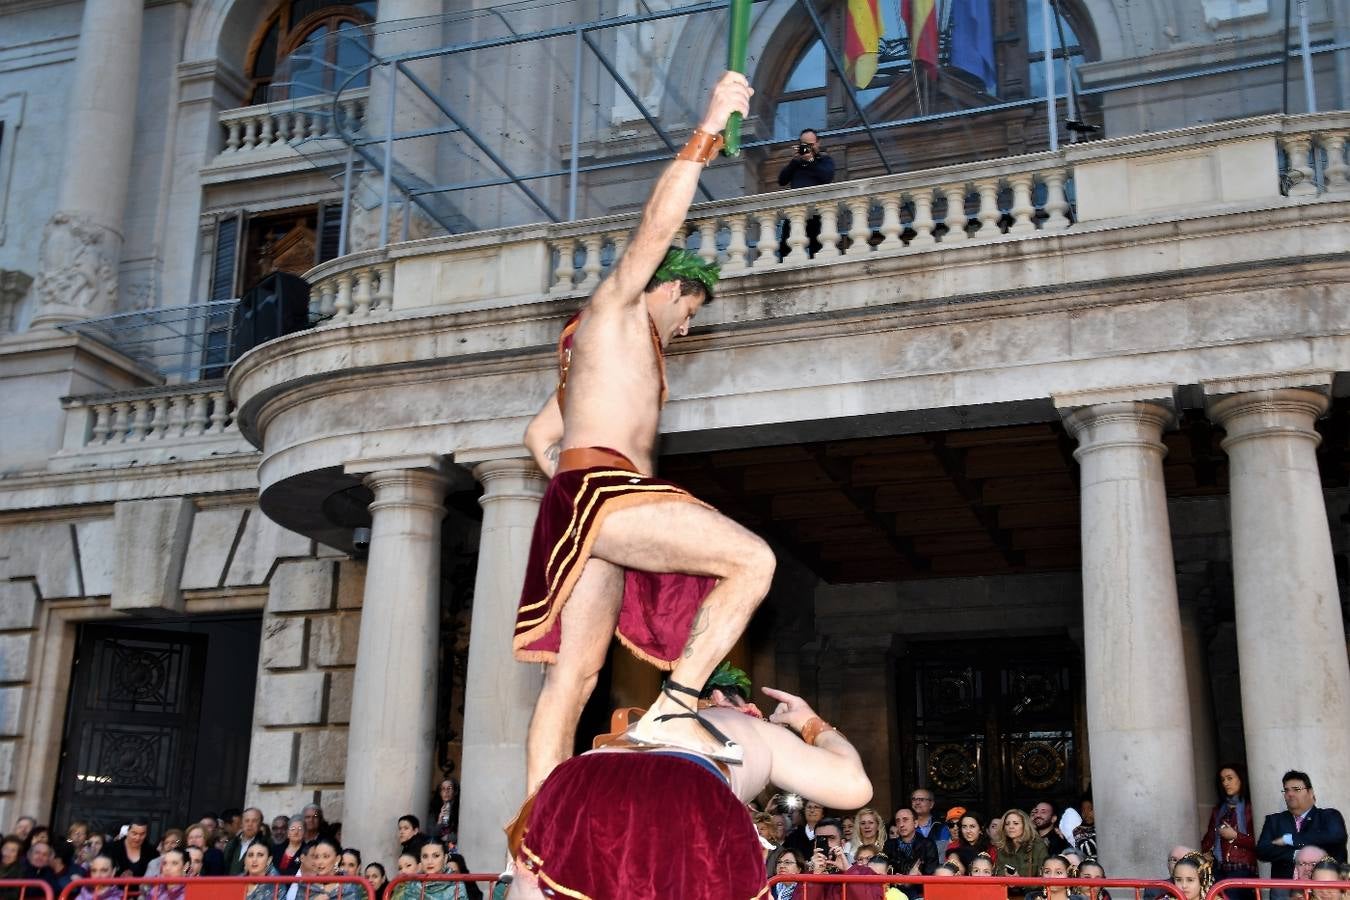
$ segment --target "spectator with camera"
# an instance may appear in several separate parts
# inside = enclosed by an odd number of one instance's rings
[[[828,153],[821,147],[816,130],[808,128],[801,131],[793,153],[780,172],[778,179],[778,185],[793,188],[811,187],[832,183],[835,175],[835,163]],[[808,253],[813,256],[821,247],[818,240],[821,229],[820,216],[810,216],[806,222],[806,234],[808,241]],[[786,256],[789,252],[790,221],[784,221],[781,227],[779,251],[781,256]]]

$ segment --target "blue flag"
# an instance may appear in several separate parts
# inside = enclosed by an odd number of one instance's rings
[[[983,82],[986,91],[992,95],[997,95],[997,74],[994,48],[992,0],[952,0],[950,20],[950,57],[951,65],[975,76]]]

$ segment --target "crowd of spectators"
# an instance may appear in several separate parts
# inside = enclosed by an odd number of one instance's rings
[[[457,785],[447,778],[426,825],[413,813],[394,823],[401,852],[391,868],[341,843],[341,824],[327,822],[319,805],[310,805],[293,817],[277,816],[268,823],[259,808],[233,809],[152,836],[148,820],[134,817],[113,835],[102,834],[83,821],[71,822],[62,834],[24,815],[0,841],[0,900],[13,900],[18,892],[1,884],[8,879],[37,879],[58,891],[80,878],[233,876],[243,879],[277,876],[364,876],[375,900],[482,900],[481,888],[471,883],[435,882],[417,886],[418,895],[408,896],[406,882],[389,889],[397,875],[431,875],[472,871],[456,849]],[[1108,889],[1056,886],[1056,879],[1106,879],[1107,873],[1097,859],[1097,832],[1090,794],[1073,807],[1059,808],[1048,799],[993,816],[956,805],[937,815],[938,797],[921,787],[887,820],[873,807],[834,813],[808,798],[779,794],[754,815],[768,875],[841,873],[911,875],[1017,876],[1044,879],[1043,887],[1026,892],[1013,888],[979,900],[1111,900]],[[1178,843],[1158,872],[1114,873],[1120,877],[1171,880],[1185,900],[1200,900],[1216,880],[1257,877],[1259,862],[1269,862],[1271,878],[1350,882],[1345,819],[1336,809],[1318,807],[1310,776],[1300,771],[1287,771],[1282,780],[1285,810],[1268,816],[1256,830],[1243,766],[1227,763],[1217,772],[1217,799],[1197,846]],[[352,882],[320,882],[299,899],[293,887],[284,900],[361,900],[361,893]],[[835,895],[818,885],[775,885],[773,900],[830,900]],[[923,893],[921,885],[898,883],[854,893],[879,900],[908,900]],[[184,884],[153,886],[147,900],[183,900]],[[275,884],[259,883],[246,891],[245,900],[282,900]],[[123,900],[120,889],[83,888],[75,900]],[[1310,900],[1346,900],[1350,884],[1313,892]],[[1227,900],[1254,900],[1253,891],[1232,890]],[[1289,893],[1276,889],[1269,900],[1289,900]]]
[[[340,823],[326,821],[321,806],[312,803],[293,816],[279,815],[267,823],[263,811],[254,807],[209,813],[185,827],[170,827],[153,836],[149,819],[135,816],[107,835],[83,820],[71,822],[62,832],[38,823],[33,816],[21,816],[0,840],[0,900],[17,900],[19,889],[3,886],[5,881],[22,879],[46,882],[55,895],[77,880],[88,878],[190,878],[206,876],[249,878],[300,876],[316,879],[345,876],[364,877],[370,884],[373,900],[386,900],[392,878],[381,860],[364,860],[360,848],[342,846]],[[438,874],[469,873],[468,863],[457,851],[458,788],[453,779],[445,779],[425,830],[419,816],[409,813],[390,825],[397,830],[401,853],[397,862],[397,874]],[[353,882],[311,883],[300,898],[297,887],[261,882],[248,887],[244,900],[363,900],[364,894]],[[419,890],[418,900],[482,900],[481,888],[471,883],[435,882]],[[154,885],[141,895],[146,900],[183,900],[186,883]],[[122,888],[82,888],[74,900],[123,900]],[[405,900],[402,885],[396,885],[389,900]]]
[[[907,876],[1015,876],[1047,880],[1041,889],[996,889],[997,900],[1111,900],[1107,889],[1055,886],[1059,879],[1106,879],[1107,873],[1097,858],[1098,842],[1092,796],[1084,795],[1076,807],[1059,808],[1049,799],[991,816],[957,805],[937,815],[934,792],[922,787],[911,792],[908,805],[897,808],[887,824],[875,808],[831,812],[808,798],[777,794],[755,818],[769,875],[850,873]],[[1243,766],[1227,763],[1218,770],[1216,803],[1197,848],[1184,843],[1170,850],[1165,871],[1114,873],[1114,877],[1171,880],[1185,900],[1200,900],[1216,881],[1258,877],[1257,862],[1269,862],[1271,878],[1350,882],[1345,821],[1336,809],[1318,807],[1309,775],[1291,770],[1282,778],[1285,811],[1267,816],[1260,830],[1255,829]],[[904,900],[924,894],[922,884],[900,880],[893,886],[856,887],[850,896]],[[816,884],[781,884],[774,887],[774,900],[829,900],[838,894]],[[1350,884],[1313,892],[1313,900],[1345,900],[1350,897]],[[1254,892],[1234,890],[1227,893],[1228,900],[1252,900]],[[1271,900],[1289,900],[1290,891],[1271,890]]]

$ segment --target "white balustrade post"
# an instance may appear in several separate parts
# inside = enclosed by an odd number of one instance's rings
[[[394,282],[394,265],[388,262],[375,265],[375,270],[378,276],[378,288],[375,297],[375,308],[386,313],[392,309]]]
[[[888,193],[882,197],[883,216],[880,229],[883,239],[876,249],[880,251],[891,251],[903,249],[903,243],[900,236],[902,232],[900,213],[901,195],[894,193]]]
[[[228,122],[227,131],[226,150],[229,152],[238,152],[241,146],[242,132],[242,123],[237,119]]]
[[[787,212],[789,222],[788,251],[784,258],[783,262],[805,262],[808,258],[807,250],[808,240],[806,234],[807,207],[803,205],[790,208]]]
[[[782,264],[777,254],[778,246],[778,218],[775,212],[771,210],[763,210],[757,216],[758,232],[755,255],[751,264],[755,267],[762,267]]]
[[[358,317],[363,317],[369,315],[372,301],[372,269],[368,267],[362,267],[357,273],[354,294],[353,293],[354,309],[353,314]]]
[[[1342,191],[1346,190],[1350,176],[1350,169],[1347,165],[1345,156],[1346,140],[1345,133],[1327,133],[1323,139],[1323,144],[1327,158],[1327,165],[1325,170],[1326,186],[1328,191]]]
[[[968,235],[965,229],[969,220],[965,211],[966,189],[965,183],[945,186],[942,190],[946,204],[944,223],[947,229],[942,239],[943,244],[959,243],[968,240]]]
[[[1043,231],[1062,230],[1068,227],[1070,223],[1066,213],[1069,208],[1064,189],[1065,177],[1063,170],[1055,169],[1042,173],[1041,177],[1046,188],[1045,210],[1047,217],[1042,226]]]
[[[257,146],[258,134],[258,120],[256,116],[249,116],[245,121],[245,130],[243,140],[243,145],[244,149],[253,149]]]
[[[727,259],[723,267],[723,272],[741,271],[748,267],[748,245],[746,241],[746,220],[744,215],[738,214],[731,217],[728,221],[730,235],[726,251]]]
[[[129,421],[128,416],[130,409],[129,403],[120,401],[112,404],[113,413],[111,430],[109,438],[111,443],[122,443],[126,442],[129,429]]]
[[[840,257],[842,254],[839,248],[840,236],[837,223],[838,215],[838,203],[834,201],[825,201],[817,205],[816,209],[821,221],[821,228],[818,240],[821,246],[817,252],[816,256],[823,259]]]
[[[850,228],[848,234],[850,245],[845,252],[846,256],[853,257],[865,255],[872,251],[870,240],[872,234],[869,221],[870,207],[870,198],[864,197],[857,197],[847,201],[850,217]]]
[[[1288,160],[1288,197],[1314,196],[1318,193],[1310,157],[1312,150],[1312,139],[1310,134],[1282,135],[1281,142]]]
[[[573,289],[574,243],[569,240],[557,241],[554,246],[558,256],[558,260],[554,274],[554,280],[550,292],[555,294],[568,293]]]
[[[207,414],[207,404],[208,396],[205,392],[191,395],[190,402],[191,404],[187,426],[186,435],[190,437],[196,437],[204,434],[208,419]]]
[[[602,269],[601,256],[603,247],[601,235],[590,235],[583,240],[585,254],[582,268],[583,278],[579,286],[581,289],[589,291],[599,284]]]
[[[101,445],[107,443],[109,438],[111,407],[107,404],[98,404],[93,407],[94,421],[91,433],[90,444]]]
[[[1015,219],[1009,230],[1010,234],[1025,234],[1034,233],[1036,229],[1033,219],[1035,209],[1032,200],[1032,190],[1033,176],[1029,173],[1020,173],[1012,175],[1009,179],[1013,192],[1013,200],[1010,212]]]
[[[321,281],[316,287],[319,297],[319,315],[323,318],[330,318],[336,313],[335,300],[336,280],[329,278]]]
[[[210,394],[211,409],[209,434],[220,434],[225,431],[229,417],[228,412],[228,397],[224,391],[217,391]]]
[[[353,308],[352,297],[353,280],[350,272],[344,272],[336,275],[337,293],[335,304],[335,318],[345,318],[349,316]]]
[[[154,399],[152,409],[153,415],[149,437],[153,440],[162,440],[167,436],[169,403],[169,398],[165,396]]]
[[[187,420],[188,398],[184,395],[178,394],[170,397],[170,403],[168,416],[166,437],[171,438],[181,436],[186,428]]]
[[[265,112],[261,116],[261,130],[259,138],[259,145],[264,148],[269,147],[273,142],[275,138],[274,123],[274,119],[272,114]]]
[[[977,217],[980,223],[980,227],[977,233],[977,237],[986,239],[998,236],[1000,232],[999,221],[1001,217],[997,199],[999,184],[998,179],[986,179],[976,183],[980,201]]]
[[[921,188],[912,194],[912,198],[915,205],[915,213],[912,227],[916,232],[915,236],[910,242],[909,247],[922,247],[936,245],[936,240],[933,234],[935,224],[932,214],[932,194],[931,189]]]
[[[718,253],[716,243],[717,219],[706,219],[699,222],[700,246],[698,252],[699,257],[706,263],[716,263]]]

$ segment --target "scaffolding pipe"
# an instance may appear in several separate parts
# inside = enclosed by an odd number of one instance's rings
[[[338,242],[338,256],[346,255],[347,249],[347,238],[350,219],[351,187],[356,150],[353,145],[349,145],[344,169],[342,201],[340,216],[340,232]]]
[[[1043,60],[1046,85],[1046,111],[1049,136],[1049,149],[1056,152],[1059,148],[1056,85],[1050,13],[1050,0],[1041,0],[1041,27],[1044,56]]]
[[[580,120],[582,97],[581,89],[583,56],[583,33],[579,27],[575,32],[574,45],[571,137],[568,197],[568,221],[576,220],[577,203],[580,130]]]
[[[1299,0],[1299,16],[1300,50],[1305,91],[1306,113],[1317,113],[1316,88],[1311,60],[1307,0]]]
[[[397,92],[397,69],[392,64],[389,69],[389,94],[386,115],[386,132],[384,146],[384,157],[382,187],[382,203],[380,225],[380,247],[388,246],[389,228],[389,208],[393,161],[393,146],[395,123],[395,108]]]

